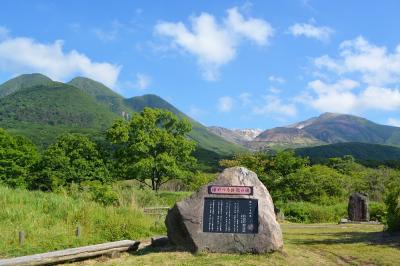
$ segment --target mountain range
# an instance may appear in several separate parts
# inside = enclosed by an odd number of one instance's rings
[[[231,130],[223,128],[210,127],[209,130],[223,137],[227,140],[232,142],[241,144],[251,149],[255,150],[277,148],[294,148],[315,146],[338,143],[351,142],[400,146],[400,128],[392,126],[381,125],[357,116],[344,114],[326,113],[321,115],[295,124],[282,127],[278,127],[266,130],[260,133],[250,140],[240,137],[235,130]]]
[[[181,118],[187,118],[192,125],[192,130],[189,134],[190,138],[197,142],[198,148],[196,152],[203,155],[208,154],[217,158],[246,150],[241,146],[233,144],[209,131],[205,126],[187,116],[172,105],[158,96],[151,94],[129,98],[125,98],[99,82],[83,77],[77,77],[66,83],[56,82],[41,74],[25,74],[14,78],[0,85],[0,127],[7,129],[9,132],[26,136],[39,146],[44,147],[50,144],[60,135],[67,132],[89,134],[95,138],[102,138],[104,130],[111,126],[116,119],[129,119],[133,112],[138,112],[147,107],[167,109]]]
[[[374,150],[378,150],[380,154],[388,153],[393,154],[384,157],[391,160],[400,156],[400,152],[386,145],[396,146],[400,147],[400,128],[391,126],[377,124],[364,118],[352,115],[328,113],[294,124],[265,130],[255,129],[228,129],[221,127],[206,127],[183,113],[174,106],[157,95],[150,94],[128,98],[123,97],[103,84],[85,77],[77,77],[66,83],[56,82],[41,74],[36,73],[18,76],[0,85],[0,127],[7,129],[9,132],[26,136],[40,147],[45,147],[51,143],[60,135],[67,132],[88,134],[96,139],[104,139],[104,130],[111,126],[116,119],[129,119],[134,112],[139,112],[146,107],[167,109],[179,117],[188,119],[192,126],[192,130],[188,136],[198,144],[195,155],[204,162],[215,165],[218,160],[238,152],[243,152],[247,150],[264,150],[306,147],[298,151],[299,155],[312,156],[316,155],[326,157],[351,153],[357,149],[359,158],[366,159],[360,153]],[[378,145],[382,145],[369,147],[365,145]],[[349,143],[345,145],[336,145],[342,143]],[[309,147],[319,146],[314,149]]]

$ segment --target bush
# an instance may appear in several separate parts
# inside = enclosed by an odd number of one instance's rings
[[[88,191],[89,189],[91,195],[91,199],[96,202],[100,203],[104,205],[116,205],[118,202],[118,195],[113,189],[111,185],[103,184],[102,184],[98,181],[93,182],[85,183],[84,186],[85,188],[87,185]]]
[[[400,187],[397,187],[390,192],[386,198],[387,212],[387,221],[388,230],[391,231],[400,231]]]
[[[0,182],[10,187],[16,188],[17,187],[22,188],[26,187],[33,167],[39,159],[39,155],[37,151],[36,146],[23,137],[10,135],[7,132],[0,128]]]
[[[188,190],[193,191],[197,191],[200,187],[209,183],[215,179],[216,178],[216,174],[212,173],[197,173],[197,174],[193,176],[194,177],[187,181],[187,186]]]
[[[370,202],[369,205],[370,220],[373,221],[378,221],[383,223],[386,222],[386,218],[387,214],[386,206],[384,203],[376,202]]]
[[[345,194],[344,185],[345,176],[326,166],[318,165],[313,165],[315,166],[301,168],[295,172],[282,177],[277,180],[271,189],[274,200],[283,201],[301,201],[312,202],[318,204],[322,204],[335,198],[343,198]]]
[[[320,205],[307,202],[288,202],[286,203],[277,203],[277,205],[284,213],[285,219],[292,222],[307,223],[315,223],[338,222],[342,218],[347,215],[347,203],[338,203],[334,205]]]

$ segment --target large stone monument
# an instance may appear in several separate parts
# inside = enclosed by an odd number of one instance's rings
[[[170,242],[180,247],[194,252],[201,251],[236,253],[263,253],[277,250],[283,247],[282,231],[276,220],[272,199],[267,189],[259,180],[256,174],[243,167],[233,167],[223,171],[215,181],[202,187],[188,198],[175,204],[175,206],[169,210],[165,221]]]
[[[356,192],[358,193],[354,193],[349,197],[348,210],[349,221],[362,222],[369,222],[368,198],[367,194]]]

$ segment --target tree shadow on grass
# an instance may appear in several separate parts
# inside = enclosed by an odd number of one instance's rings
[[[315,239],[295,239],[290,242],[297,244],[311,245],[318,244],[352,244],[363,243],[373,245],[383,245],[392,247],[400,249],[400,233],[391,234],[387,232],[338,232],[334,233],[304,233],[300,235],[315,236]]]
[[[163,247],[153,247],[150,245],[148,245],[134,252],[129,253],[132,255],[139,256],[150,254],[153,253],[174,252],[189,252],[189,251],[178,247],[173,245],[167,245]]]

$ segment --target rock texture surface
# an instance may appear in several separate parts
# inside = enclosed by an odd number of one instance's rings
[[[369,221],[368,199],[368,197],[366,194],[357,192],[352,194],[349,199],[348,208],[348,212],[349,220],[352,221],[366,222]]]
[[[202,251],[216,252],[239,253],[262,253],[274,251],[283,247],[283,242],[281,229],[276,220],[272,199],[267,189],[259,180],[255,173],[242,167],[227,168],[213,183],[201,187],[198,192],[193,194],[188,198],[175,204],[173,208],[169,210],[165,221],[170,242],[180,247],[193,252]],[[258,199],[258,233],[254,234],[222,233],[207,233],[203,232],[203,218],[204,198],[210,196],[218,198],[233,198]],[[253,195],[208,195],[208,185],[233,186],[253,186]]]

